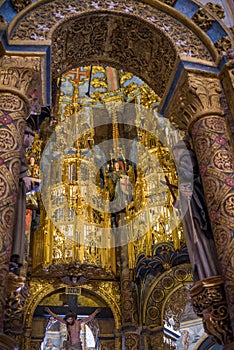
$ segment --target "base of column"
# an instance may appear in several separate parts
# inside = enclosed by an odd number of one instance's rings
[[[213,276],[200,281],[196,282],[190,291],[190,294],[193,301],[193,306],[195,313],[199,316],[203,318],[203,322],[204,328],[206,333],[212,336],[212,337],[215,342],[224,346],[227,346],[233,342],[233,335],[231,329],[230,317],[229,315],[224,288],[224,282],[221,276]]]
[[[16,345],[15,339],[13,339],[10,337],[4,334],[0,334],[0,349],[3,350],[17,350],[18,348],[17,343]]]

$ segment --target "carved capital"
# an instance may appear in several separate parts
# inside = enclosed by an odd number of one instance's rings
[[[180,81],[172,98],[170,104],[165,113],[166,117],[171,120],[173,124],[183,130],[190,130],[195,121],[196,121],[205,115],[223,115],[223,111],[221,105],[221,99],[222,89],[219,80],[216,78],[189,72],[184,72],[184,74]]]
[[[0,58],[0,89],[4,91],[5,90],[13,92],[19,95],[24,98],[28,104],[31,97],[31,90],[37,87],[37,90],[40,90],[40,76],[41,72],[40,63],[40,58],[36,57],[4,56]]]
[[[228,306],[226,302],[223,281],[221,277],[215,276],[203,280],[196,283],[190,291],[193,302],[194,311],[198,316],[203,317],[203,321],[205,332],[213,336],[215,342],[225,345],[231,343],[233,340],[228,310]]]

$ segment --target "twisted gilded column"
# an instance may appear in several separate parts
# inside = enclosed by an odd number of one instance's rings
[[[4,55],[0,60],[0,155],[0,333],[3,333],[3,323],[7,286],[7,280],[9,268],[9,262],[11,254],[13,225],[14,221],[14,210],[17,199],[17,194],[22,152],[22,144],[26,122],[25,121],[29,113],[30,103],[28,96],[31,88],[37,84],[36,79],[40,70],[40,59],[35,57],[34,58],[16,57],[12,58]]]
[[[234,266],[233,259],[234,243],[233,239],[234,227],[234,172],[233,147],[226,118],[221,106],[222,89],[219,79],[215,76],[189,72],[185,72],[182,77],[175,93],[166,112],[166,116],[180,129],[187,129],[191,135],[201,174],[208,209],[218,256],[222,270],[222,276],[215,276],[196,283],[191,293],[197,313],[202,316],[206,332],[215,336],[216,341],[224,345],[232,343],[234,330]]]

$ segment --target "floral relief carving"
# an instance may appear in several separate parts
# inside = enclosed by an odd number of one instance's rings
[[[199,8],[193,16],[192,18],[195,23],[203,30],[206,31],[210,29],[214,21],[214,17],[213,19],[203,8]]]
[[[212,3],[210,2],[208,2],[205,6],[219,18],[221,19],[225,18],[225,13],[223,7],[221,5]]]
[[[69,0],[65,2],[61,0],[51,2],[47,1],[42,3],[36,8],[26,14],[16,26],[10,35],[12,40],[32,40],[37,41],[50,40],[59,22],[61,23],[68,19],[86,12],[101,10],[108,11],[113,13],[115,12],[137,16],[141,19],[151,23],[161,31],[165,31],[164,39],[169,35],[179,53],[185,56],[190,56],[205,59],[212,62],[212,57],[198,37],[192,33],[192,31],[168,14],[159,10],[155,7],[140,1],[135,1],[131,0],[127,2],[123,0],[118,1],[98,0],[92,2]],[[168,5],[173,5],[173,1],[169,0],[162,1]],[[40,18],[40,24],[38,24],[38,18]]]
[[[165,116],[176,126],[183,130],[189,130],[195,121],[199,118],[200,114],[208,113],[210,116],[211,110],[215,114],[222,115],[223,111],[221,105],[222,88],[218,79],[185,72],[175,93],[172,98],[172,102],[166,111]],[[196,135],[196,128],[193,127],[192,133]]]
[[[18,90],[24,97],[24,101],[16,96],[9,94],[5,94],[0,97],[0,107],[2,110],[21,111],[26,101],[28,106],[33,103],[32,98],[30,101],[30,94],[32,90],[36,85],[39,92],[41,90],[40,65],[40,57],[31,57],[31,58],[15,56],[4,56],[0,58],[0,85],[9,88],[7,89]],[[3,124],[10,124],[9,117],[14,119],[14,115],[8,115],[4,114],[0,117]]]
[[[0,233],[2,238],[0,248],[1,266],[0,273],[1,277],[0,292],[1,296],[0,303],[0,307],[3,311],[6,301],[6,277],[9,271],[9,261],[11,252],[12,238],[12,233],[14,218],[15,205],[17,198],[17,194],[18,184],[17,180],[19,172],[23,131],[22,124],[25,128],[25,119],[27,115],[27,109],[25,103],[18,97],[12,94],[2,93],[0,99],[0,145],[2,152],[0,158],[0,194],[1,198],[0,207],[0,214],[1,218],[0,229]]]
[[[202,175],[202,180],[204,189],[215,242],[218,256],[222,270],[222,275],[225,276],[225,284],[229,284],[233,286],[233,265],[232,261],[233,257],[234,241],[233,243],[234,217],[234,163],[232,147],[229,140],[229,135],[227,127],[227,122],[224,117],[217,116],[207,116],[203,118],[195,123],[192,132],[193,140],[199,165]],[[197,142],[201,137],[205,138],[210,145],[209,152],[203,153],[197,147]],[[232,288],[226,290],[226,296],[231,306],[229,310],[231,315],[234,315],[234,309],[232,301]]]
[[[232,43],[231,39],[227,36],[225,36],[221,38],[216,42],[215,41],[215,46],[220,54],[222,54],[224,52],[228,52],[232,47]]]
[[[90,59],[90,63],[94,62],[104,62],[115,66],[118,68],[122,67],[127,69],[127,65],[131,64],[131,70],[147,81],[152,81],[156,90],[164,91],[165,87],[173,68],[176,57],[176,52],[168,39],[164,38],[163,47],[163,53],[160,43],[162,39],[159,33],[150,25],[146,23],[140,23],[135,18],[131,18],[126,15],[117,15],[110,13],[107,17],[105,13],[101,15],[89,14],[85,16],[72,19],[58,29],[53,37],[52,51],[53,61],[52,70],[55,80],[61,71],[65,71],[76,65],[81,65],[87,63]],[[147,50],[150,46],[151,50]]]

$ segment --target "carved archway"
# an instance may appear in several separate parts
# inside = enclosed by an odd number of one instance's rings
[[[49,295],[63,290],[67,286],[55,280],[50,281],[40,280],[35,279],[30,282],[30,295],[26,303],[24,317],[24,323],[26,331],[25,337],[23,343],[24,349],[27,350],[31,349],[30,344],[31,340],[30,336],[32,328],[33,316],[35,311],[37,307],[44,298]],[[95,282],[85,285],[80,288],[90,291],[95,294],[109,306],[113,314],[115,323],[115,328],[118,330],[121,324],[120,299],[120,294],[119,287],[118,283],[114,282],[109,282]]]
[[[106,0],[89,2],[79,2],[72,0],[65,3],[61,0],[51,1],[45,1],[41,0],[26,7],[17,15],[8,29],[8,35],[11,43],[23,45],[33,44],[51,47],[52,79],[57,77],[62,72],[70,68],[84,63],[103,64],[110,64],[138,74],[146,82],[162,97],[165,92],[166,86],[180,61],[199,62],[210,65],[217,64],[220,59],[219,53],[220,47],[216,49],[211,39],[203,32],[210,29],[197,19],[196,14],[201,8],[194,4],[195,13],[192,19],[181,13],[174,8],[174,1],[154,1],[149,3],[145,1],[129,1],[127,5],[124,1],[110,2]],[[207,8],[203,6],[202,11],[204,16],[203,23],[207,17],[210,24],[217,22],[223,37],[227,38],[225,46],[230,46],[231,34],[218,18]],[[37,18],[40,18],[40,26],[37,25]],[[188,6],[194,1],[188,0]]]
[[[164,327],[163,326],[166,305],[168,298],[180,288],[187,284],[192,283],[193,278],[192,277],[190,264],[184,264],[172,268],[164,273],[159,277],[153,281],[148,290],[148,294],[146,295],[142,310],[142,320],[144,327],[151,330],[155,330],[160,327]]]

